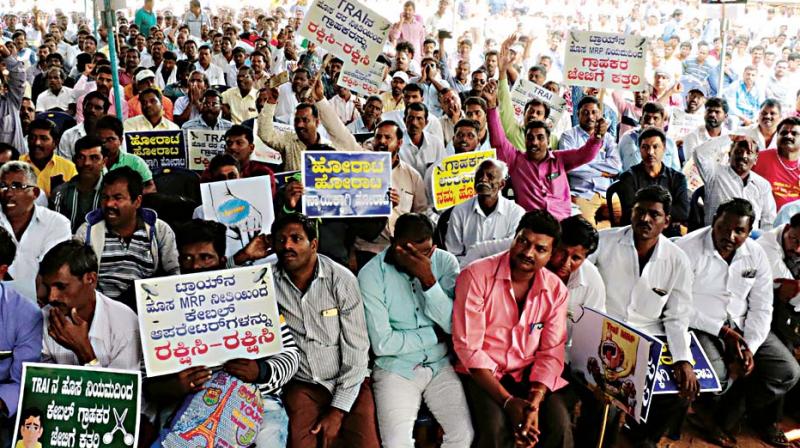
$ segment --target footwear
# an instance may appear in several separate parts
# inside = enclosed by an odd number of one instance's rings
[[[706,421],[696,414],[692,414],[687,417],[687,421],[693,426],[706,441],[724,448],[735,448],[737,445],[737,441],[735,437],[724,430],[715,423]]]
[[[773,446],[780,447],[787,447],[792,446],[792,443],[788,441],[784,433],[778,427],[776,423],[772,423],[772,424],[755,429],[762,441]]]

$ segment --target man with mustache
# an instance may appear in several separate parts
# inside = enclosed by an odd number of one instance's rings
[[[773,308],[773,278],[769,259],[760,245],[749,237],[755,218],[752,206],[746,199],[734,198],[718,206],[710,227],[699,229],[679,239],[676,244],[691,256],[687,265],[694,275],[693,293],[693,305],[686,315],[691,317],[691,325],[721,383],[722,391],[712,408],[713,421],[696,422],[704,429],[704,434],[711,442],[724,447],[738,446],[733,431],[745,413],[745,404],[751,426],[765,442],[776,447],[791,445],[777,424],[780,419],[780,403],[784,395],[800,380],[800,367],[788,349],[770,330]]]
[[[382,107],[382,102],[379,96],[374,95],[367,98],[362,108],[357,103],[356,107],[360,109],[356,119],[347,126],[348,130],[354,134],[373,133],[380,121]]]
[[[649,185],[636,192],[630,218],[631,225],[601,231],[597,251],[588,258],[594,262],[606,285],[606,311],[611,317],[626,322],[633,327],[652,335],[666,335],[673,361],[672,370],[679,391],[678,395],[655,395],[646,424],[634,425],[632,432],[633,446],[656,447],[661,437],[676,421],[680,421],[700,389],[691,362],[688,328],[692,302],[691,290],[692,278],[687,255],[661,233],[669,226],[672,201],[669,191],[659,185]]]
[[[59,132],[55,123],[45,118],[39,118],[31,122],[27,138],[28,144],[28,153],[21,156],[20,161],[30,164],[36,174],[38,187],[49,197],[52,190],[62,184],[70,180],[77,172],[74,163],[54,153],[59,143]]]
[[[475,262],[466,267],[457,278],[453,311],[453,345],[458,359],[456,369],[462,376],[476,434],[475,447],[510,447],[514,446],[573,447],[573,441],[569,414],[560,396],[554,393],[568,383],[561,378],[565,352],[568,290],[556,275],[544,268],[561,236],[559,222],[548,211],[536,210],[524,215],[517,227],[514,241],[509,250]]]
[[[390,90],[382,94],[381,98],[383,105],[383,112],[401,111],[405,108],[404,97],[404,89],[410,79],[406,72],[402,71],[396,71],[392,76],[390,84]]]
[[[705,105],[704,125],[695,130],[687,135],[683,142],[683,146],[684,160],[688,161],[692,158],[692,153],[697,146],[707,141],[712,140],[716,148],[723,148],[729,144],[729,140],[721,137],[728,135],[728,130],[724,125],[728,116],[729,106],[725,99],[717,97],[713,97],[706,100]]]
[[[289,448],[325,447],[334,446],[377,448],[379,444],[375,420],[375,406],[368,376],[369,342],[362,300],[357,279],[351,272],[331,259],[317,252],[319,242],[314,222],[301,214],[286,214],[273,224],[271,232],[272,243],[278,258],[274,280],[279,308],[300,350],[300,368],[293,380],[285,386],[283,398],[289,421]]]
[[[179,270],[174,232],[165,222],[157,218],[155,211],[142,207],[142,177],[129,167],[121,167],[110,171],[102,179],[100,207],[87,215],[86,220],[75,233],[75,237],[82,240],[93,249],[99,265],[97,289],[110,298],[121,301],[135,309],[132,287],[134,280],[151,278],[155,276],[177,274]]]
[[[660,185],[668,190],[672,198],[670,218],[670,224],[667,228],[668,236],[681,234],[677,224],[686,222],[689,211],[689,197],[686,178],[683,173],[668,166],[663,162],[667,141],[665,133],[657,127],[651,127],[639,132],[638,141],[639,152],[641,161],[620,175],[618,181],[619,185],[618,194],[622,211],[621,222],[624,226],[629,224],[636,193],[641,189],[650,185]]]
[[[693,154],[694,162],[705,185],[704,204],[704,225],[711,225],[713,217],[720,204],[737,197],[746,199],[751,202],[756,218],[753,224],[754,228],[770,229],[776,216],[776,206],[770,183],[761,176],[751,171],[759,157],[759,151],[755,141],[749,137],[734,137],[731,145],[727,163],[718,162],[712,146],[704,145],[698,146]]]
[[[549,210],[558,220],[571,216],[570,192],[567,177],[568,172],[594,160],[599,153],[606,139],[607,125],[604,119],[598,118],[592,134],[579,149],[553,151],[549,150],[550,130],[544,121],[535,120],[527,123],[525,129],[526,153],[520,153],[507,139],[500,123],[495,84],[491,83],[484,91],[483,97],[488,105],[487,123],[489,131],[491,146],[497,149],[498,158],[508,164],[512,184],[516,197],[516,202],[528,211],[538,209]]]
[[[429,112],[426,106],[422,103],[411,103],[406,106],[404,118],[406,134],[400,149],[400,158],[416,170],[421,176],[425,174],[428,168],[442,160],[447,154],[441,137],[426,130],[428,124]]]
[[[467,201],[455,206],[452,210],[446,234],[446,250],[455,255],[460,262],[474,244],[489,240],[497,240],[512,237],[517,225],[525,212],[523,208],[512,201],[503,197],[500,193],[504,187],[508,172],[508,167],[503,161],[492,159],[487,159],[480,164],[476,172],[474,181],[475,189],[475,196]]]
[[[440,122],[442,127],[444,142],[449,145],[452,141],[455,130],[455,124],[465,117],[461,107],[461,102],[458,94],[454,89],[446,88],[440,91],[438,95],[439,100],[444,114],[440,118]]]
[[[758,161],[752,170],[769,181],[778,211],[787,203],[800,199],[800,175],[798,161],[800,157],[800,117],[789,117],[784,119],[779,123],[776,131],[778,136],[777,148],[760,151]]]
[[[756,143],[759,151],[766,149],[773,149],[777,147],[777,137],[776,132],[779,121],[782,115],[781,105],[776,99],[768,98],[763,102],[759,111],[757,123],[744,128],[744,134],[752,138]]]
[[[638,142],[642,132],[648,128],[653,127],[657,128],[663,131],[666,124],[667,114],[662,104],[654,102],[648,102],[642,107],[640,115],[639,126],[622,135],[619,144],[619,149],[623,171],[630,169],[633,166],[641,162],[642,158]],[[663,163],[674,170],[680,171],[681,167],[681,163],[676,144],[671,138],[666,137],[663,159]]]

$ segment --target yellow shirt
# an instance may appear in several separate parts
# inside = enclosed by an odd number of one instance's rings
[[[258,91],[256,88],[251,88],[250,92],[243,98],[238,87],[234,87],[225,91],[222,95],[222,104],[226,105],[230,108],[231,120],[232,124],[239,124],[251,118],[258,116],[258,112],[256,106],[256,102]]]
[[[27,163],[32,167],[37,177],[37,183],[39,188],[44,191],[45,195],[49,197],[51,190],[51,183],[55,177],[61,176],[61,181],[56,186],[67,182],[77,175],[77,171],[73,162],[55,154],[43,170],[39,170],[31,161],[29,155],[25,154],[20,157],[20,161]]]
[[[145,131],[164,130],[180,130],[177,124],[174,123],[163,117],[159,123],[154,127],[144,115],[137,115],[137,116],[124,120],[123,127],[125,132]]]
[[[383,106],[383,113],[399,110],[404,110],[405,108],[404,101],[402,95],[396,103],[390,90],[381,95],[381,98]]]

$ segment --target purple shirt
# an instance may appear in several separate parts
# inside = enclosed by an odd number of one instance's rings
[[[41,358],[43,333],[43,319],[42,312],[32,300],[24,297],[10,287],[8,283],[0,283],[0,352],[12,351],[12,356],[0,359],[0,397],[8,411],[8,416],[16,415],[19,397],[23,362],[39,362]]]
[[[391,42],[397,43],[401,41],[406,41],[410,43],[414,46],[414,60],[420,63],[422,55],[422,49],[426,34],[424,26],[421,17],[415,14],[413,23],[403,23],[401,26],[399,22],[390,27],[389,38]]]
[[[527,211],[538,209],[546,210],[559,220],[571,216],[570,189],[566,173],[593,160],[597,155],[602,147],[603,142],[592,135],[582,148],[553,151],[549,151],[545,159],[540,162],[529,160],[525,153],[520,152],[508,141],[503,130],[497,109],[489,109],[487,117],[491,145],[496,149],[497,156],[507,164],[517,203]]]

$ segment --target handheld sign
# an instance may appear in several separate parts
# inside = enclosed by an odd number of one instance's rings
[[[140,280],[134,282],[139,313],[139,324],[147,376],[157,376],[178,372],[193,366],[215,367],[235,358],[255,359],[280,352],[283,348],[271,264]]]
[[[388,193],[391,183],[392,166],[390,153],[383,152],[305,151],[303,155],[302,175],[305,191],[302,203],[303,213],[310,217],[384,217],[390,215],[392,206]]]
[[[514,109],[514,114],[518,121],[522,120],[526,104],[533,99],[538,99],[547,104],[550,108],[550,114],[548,118],[552,123],[558,123],[562,113],[566,110],[567,104],[564,98],[526,79],[519,78],[512,88],[511,94],[511,98]]]
[[[705,352],[693,332],[690,332],[691,337],[690,346],[693,368],[697,378],[700,392],[718,392],[722,389],[716,373],[712,367]],[[667,344],[666,336],[657,336],[663,345],[655,381],[654,395],[663,394],[674,394],[679,392],[677,385],[674,379],[671,367],[673,363],[672,356]]]
[[[484,160],[495,157],[495,150],[476,151],[453,155],[445,158],[433,168],[431,179],[431,189],[433,193],[434,207],[438,210],[445,210],[466,201],[475,195],[474,183],[475,173],[478,167]]]
[[[172,130],[168,131],[145,131],[125,132],[124,136],[128,152],[141,157],[148,165],[152,172],[158,172],[165,168],[187,168],[187,159],[183,131],[179,130]]]
[[[269,175],[256,177],[207,183],[201,185],[201,193],[203,208],[203,212],[205,219],[225,224],[228,230],[227,234],[226,256],[231,256],[243,248],[255,237],[269,231],[274,219],[274,213]]]
[[[83,447],[87,446],[100,447],[130,448],[137,446],[141,401],[141,372],[135,371],[24,362],[20,397],[14,430],[14,446]]]
[[[214,156],[224,153],[225,149],[225,131],[217,130],[211,130],[191,129],[186,131],[188,151],[188,169],[196,171],[201,171],[205,170],[209,162]]]
[[[647,39],[638,35],[615,34],[587,31],[569,31],[564,67],[565,83],[571,85],[590,87],[640,91],[646,89],[645,72],[645,59],[647,52]]]

